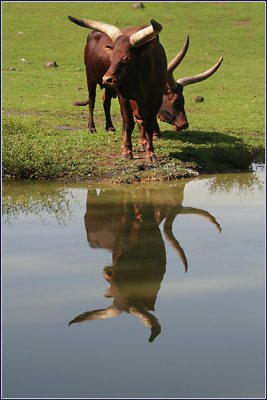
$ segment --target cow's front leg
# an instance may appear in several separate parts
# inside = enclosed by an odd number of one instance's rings
[[[125,99],[123,99],[120,94],[119,96],[119,100],[121,109],[121,113],[123,121],[122,138],[123,136],[122,145],[122,158],[127,159],[131,159],[133,158],[132,149],[132,143],[131,138],[132,132],[134,128],[134,120],[129,102]]]
[[[157,162],[157,160],[156,156],[154,152],[153,141],[153,135],[155,127],[155,119],[151,119],[149,120],[148,120],[145,126],[146,130],[146,136],[147,140],[145,157],[145,161],[148,162]]]
[[[139,138],[138,151],[143,152],[144,152],[146,148],[147,142],[145,131],[145,127],[144,122],[143,120],[137,120],[137,121],[139,128]]]

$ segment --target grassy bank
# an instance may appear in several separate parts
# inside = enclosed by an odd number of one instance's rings
[[[3,109],[2,132],[2,169],[4,177],[77,180],[108,180],[118,182],[129,182],[140,180],[174,179],[200,172],[216,172],[247,169],[253,161],[263,159],[264,155],[265,87],[264,79],[265,39],[265,3],[152,3],[145,3],[145,9],[134,9],[131,3],[68,3],[20,3],[2,3],[2,22],[3,26],[2,45],[2,105]],[[176,55],[188,33],[190,37],[190,45],[187,55],[175,73],[176,79],[201,72],[214,64],[220,55],[224,56],[223,64],[217,73],[208,80],[185,88],[186,111],[190,126],[189,130],[182,133],[175,133],[170,125],[159,122],[163,137],[155,143],[155,150],[159,161],[157,165],[146,165],[142,154],[135,151],[135,159],[131,161],[121,160],[121,119],[117,99],[112,102],[112,117],[117,130],[115,134],[105,132],[101,98],[103,93],[98,89],[95,111],[97,134],[91,136],[87,132],[87,108],[73,107],[73,101],[87,99],[86,81],[83,60],[83,52],[87,31],[67,21],[67,15],[101,20],[121,27],[148,23],[152,17],[164,26],[160,39],[165,48],[169,60]],[[44,63],[55,59],[59,68],[45,68]],[[194,103],[193,98],[198,95],[204,96],[204,103]],[[133,135],[133,143],[136,149],[138,132],[136,128]]]

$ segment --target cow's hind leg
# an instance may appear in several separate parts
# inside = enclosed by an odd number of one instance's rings
[[[155,118],[152,118],[147,121],[145,125],[147,142],[146,148],[145,159],[146,162],[157,162],[157,160],[156,156],[154,152],[153,141],[153,135],[156,121]]]
[[[107,88],[106,88],[102,97],[104,110],[105,114],[106,122],[105,130],[107,131],[111,131],[115,132],[116,130],[112,122],[110,113],[111,103],[111,98],[114,97],[116,97],[116,95],[114,96],[114,94],[111,89]]]
[[[88,125],[88,129],[89,133],[93,133],[97,131],[96,130],[94,122],[93,113],[95,104],[96,90],[96,83],[92,82],[88,82],[89,101],[89,106]]]
[[[157,120],[155,122],[155,127],[153,135],[153,139],[155,140],[159,139],[161,135],[160,134],[160,130]]]

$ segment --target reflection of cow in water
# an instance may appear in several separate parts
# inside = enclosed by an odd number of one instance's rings
[[[110,190],[97,192],[93,190],[88,191],[85,219],[85,225],[87,233],[87,240],[91,247],[111,249],[112,253],[112,266],[104,268],[103,275],[110,285],[104,297],[113,298],[113,304],[109,308],[85,312],[78,316],[68,324],[79,322],[116,317],[123,311],[136,316],[141,320],[143,324],[151,329],[150,342],[162,331],[158,319],[149,311],[153,311],[159,289],[166,269],[166,251],[160,228],[161,221],[165,238],[173,245],[182,260],[186,272],[188,265],[185,254],[172,232],[173,221],[178,214],[192,214],[204,216],[220,230],[220,226],[214,217],[204,210],[182,206],[185,183],[181,183],[181,187],[175,186],[173,192],[154,189],[139,189],[130,191]]]

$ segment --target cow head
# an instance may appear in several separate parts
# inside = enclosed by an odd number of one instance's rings
[[[177,131],[187,129],[189,125],[184,107],[185,101],[183,93],[183,88],[188,85],[199,82],[208,78],[214,74],[220,66],[223,60],[222,56],[215,65],[206,71],[198,75],[182,78],[176,81],[173,76],[173,72],[182,61],[187,51],[189,44],[189,35],[187,38],[182,48],[173,60],[168,64],[167,75],[167,84],[163,98],[162,104],[159,112],[158,116],[161,121],[166,122],[174,126]]]
[[[110,62],[109,68],[106,72],[102,79],[102,83],[109,86],[114,88],[118,87],[129,71],[129,69],[134,69],[135,65],[135,48],[131,44],[128,37],[124,35],[119,36],[115,43],[111,46],[105,46],[104,50],[109,54]]]
[[[158,114],[158,118],[162,121],[170,124],[174,126],[177,131],[187,129],[189,125],[184,107],[185,101],[183,93],[183,87],[178,83],[175,88],[172,88],[168,85],[166,86],[161,107]]]
[[[125,76],[127,76],[128,72],[138,70],[139,66],[139,61],[140,46],[144,45],[156,37],[157,34],[161,31],[162,27],[160,24],[153,20],[151,20],[151,25],[143,28],[132,34],[129,36],[120,34],[113,43],[113,46],[106,46],[105,49],[110,55],[110,67],[106,72],[102,79],[103,84],[113,87],[118,87]]]
[[[110,54],[110,67],[103,77],[103,84],[114,87],[118,86],[122,78],[126,75],[129,68],[134,69],[135,67],[135,54],[140,46],[145,44],[156,37],[158,33],[162,30],[162,26],[157,22],[151,19],[151,25],[142,28],[128,36],[129,35],[124,35],[120,29],[112,25],[101,22],[85,19],[79,19],[69,16],[68,18],[73,22],[78,25],[104,33],[112,40],[113,46],[105,46],[104,50]]]

